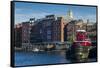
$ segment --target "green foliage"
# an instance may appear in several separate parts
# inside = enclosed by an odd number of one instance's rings
[[[69,38],[68,36],[68,41],[72,43],[74,40],[75,36],[70,36]]]
[[[88,37],[91,38],[95,37],[97,35],[93,34],[89,34]]]

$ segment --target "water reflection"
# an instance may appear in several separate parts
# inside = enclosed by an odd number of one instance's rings
[[[82,62],[87,62],[86,58],[85,60],[77,60],[79,61],[75,60],[70,60],[66,59],[66,55],[65,51],[49,52],[24,52],[20,51],[22,52],[16,51],[15,54],[15,66],[19,66],[30,65],[36,65],[47,64],[51,64],[64,63],[69,63]]]

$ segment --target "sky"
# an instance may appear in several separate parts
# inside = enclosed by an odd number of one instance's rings
[[[43,18],[47,15],[53,14],[57,16],[62,16],[67,17],[67,13],[69,9],[70,10],[73,12],[74,19],[83,19],[85,22],[88,18],[90,22],[96,22],[96,7],[84,6],[69,5],[63,5],[53,4],[49,4],[35,3],[20,2],[15,2],[15,23],[18,24],[16,23],[21,23],[27,21],[29,21],[30,18],[34,18],[35,17],[37,19]]]

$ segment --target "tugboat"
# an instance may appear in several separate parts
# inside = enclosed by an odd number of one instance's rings
[[[89,54],[90,48],[91,50],[91,45],[92,45],[91,41],[87,36],[87,32],[84,30],[77,30],[76,33],[76,38],[73,43],[71,47],[67,53],[67,56],[70,55],[70,58],[73,59],[81,60],[82,59],[87,59]]]

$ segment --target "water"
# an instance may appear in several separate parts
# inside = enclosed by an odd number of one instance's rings
[[[15,54],[15,66],[22,66],[26,65],[24,66],[29,65],[36,65],[47,64],[51,64],[64,63],[70,63],[72,62],[68,60],[67,61],[66,56],[64,51],[59,52],[61,51],[53,52],[37,52],[39,53],[35,52],[22,52],[16,51]]]

